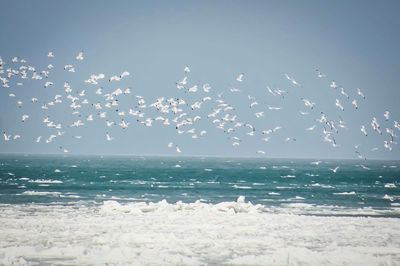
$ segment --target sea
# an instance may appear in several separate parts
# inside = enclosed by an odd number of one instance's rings
[[[266,211],[282,211],[300,214],[339,215],[371,215],[389,217],[400,217],[400,161],[380,161],[284,159],[230,158],[175,157],[106,156],[18,155],[0,155],[0,204],[101,204],[106,200],[116,200],[120,202],[157,202],[163,200],[173,204],[179,201],[188,203],[198,201],[214,204],[221,202],[234,201],[240,196],[244,196],[250,203],[264,205]]]
[[[227,158],[180,157],[24,155],[0,155],[0,265],[294,265],[400,265],[400,161],[395,161],[303,159]]]

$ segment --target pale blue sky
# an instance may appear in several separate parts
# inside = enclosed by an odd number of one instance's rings
[[[400,121],[399,54],[400,3],[396,1],[152,1],[1,1],[0,32],[0,55],[8,64],[13,56],[24,58],[41,69],[51,62],[46,55],[52,49],[56,56],[52,62],[56,68],[50,78],[56,85],[50,90],[45,90],[42,83],[26,82],[25,86],[0,90],[0,129],[11,134],[21,134],[23,139],[12,142],[0,141],[0,152],[57,153],[59,146],[67,147],[71,153],[148,154],[164,155],[176,153],[166,147],[169,140],[179,144],[185,155],[256,156],[255,150],[264,150],[269,157],[356,158],[353,144],[360,144],[359,151],[369,158],[400,159],[399,145],[394,145],[391,152],[383,149],[383,142],[388,136],[373,134],[370,124],[375,115],[383,127],[393,126],[393,120]],[[223,98],[236,107],[243,121],[254,122],[260,130],[279,125],[284,128],[267,143],[240,134],[244,141],[240,147],[233,148],[230,141],[205,118],[200,125],[209,132],[204,139],[194,140],[188,135],[178,136],[173,127],[155,126],[151,128],[133,125],[126,131],[105,128],[103,121],[98,120],[78,131],[65,127],[66,135],[51,144],[33,142],[38,135],[48,136],[51,132],[40,122],[46,113],[37,106],[25,104],[23,108],[17,108],[14,100],[7,96],[12,91],[25,102],[34,95],[44,102],[61,91],[64,80],[70,80],[76,92],[85,89],[93,94],[96,87],[86,86],[83,82],[91,73],[103,73],[109,76],[128,70],[132,75],[117,86],[132,86],[134,95],[142,95],[149,101],[161,96],[169,97],[182,95],[175,87],[175,82],[182,78],[184,65],[191,66],[190,83],[210,83],[214,92],[225,91]],[[348,124],[348,128],[335,136],[341,147],[335,148],[323,142],[321,128],[306,133],[305,128],[317,124],[314,120],[322,110],[336,121],[340,115]],[[257,111],[265,110],[267,105],[284,107],[282,111],[266,111],[266,117],[259,121],[249,109],[247,95],[256,96],[260,104]],[[355,112],[348,101],[328,87],[333,78],[359,101],[360,109]],[[49,115],[56,120],[68,124],[74,120],[65,107],[50,111]],[[302,107],[301,96],[316,101],[317,106],[310,116],[298,115]],[[283,101],[266,93],[266,85],[285,89],[290,93]],[[303,85],[300,89],[293,86],[284,78],[284,73],[291,75]],[[63,72],[62,67],[68,63],[76,64],[76,74]],[[79,50],[84,50],[85,60],[78,64],[74,58]],[[356,97],[356,87],[361,87],[367,97],[365,101]],[[329,76],[326,80],[317,79],[315,71],[316,67]],[[342,100],[346,110],[342,112],[335,107],[335,98]],[[19,121],[22,113],[29,113],[32,117],[24,125]],[[110,131],[116,139],[110,143],[105,141],[105,131]],[[363,123],[371,135],[365,138],[359,129]],[[126,110],[133,105],[130,99],[121,103],[121,108]],[[233,94],[228,91],[233,86],[240,87],[242,94]],[[390,123],[384,121],[383,113],[388,109],[391,113]],[[246,75],[243,83],[234,80],[242,71]],[[286,137],[296,137],[296,142],[282,143]],[[80,141],[71,137],[79,134],[85,138]],[[371,152],[372,147],[379,147],[378,151]],[[204,117],[210,110],[202,110]],[[201,96],[190,95],[191,100]],[[91,110],[82,110],[83,115]]]

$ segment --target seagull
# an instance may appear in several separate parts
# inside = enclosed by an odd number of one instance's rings
[[[53,85],[53,82],[47,81],[44,86],[44,88],[46,88]]]
[[[7,135],[6,132],[3,132],[4,140],[6,141],[10,141],[11,137],[11,135]]]
[[[301,86],[301,84],[300,84],[294,79],[288,76],[289,75],[285,73],[285,75],[284,73],[285,77],[295,85],[297,86]]]
[[[301,99],[304,103],[305,106],[311,108],[309,109],[313,109],[315,105],[315,103],[310,101],[310,100],[302,98]]]
[[[107,141],[111,141],[114,140],[114,137],[111,137],[107,131],[106,136]]]
[[[54,58],[54,54],[53,51],[49,51],[47,55],[49,58]]]
[[[264,117],[264,112],[256,112],[255,115],[258,119],[259,118]]]
[[[184,71],[185,73],[189,73],[190,72],[190,68],[187,66],[185,66]]]
[[[333,80],[330,85],[331,88],[336,89],[337,87],[336,81],[334,80]]]
[[[82,50],[81,53],[80,51],[76,57],[76,60],[82,61],[84,59]]]
[[[316,127],[316,125],[314,125],[310,127],[305,129],[305,130],[309,131],[313,131]]]
[[[361,128],[361,132],[364,133],[365,136],[368,136],[366,129],[364,125],[362,125]]]
[[[203,91],[207,93],[210,92],[211,86],[208,84],[203,84]]]
[[[242,73],[238,75],[236,79],[238,82],[243,82],[244,74],[245,73]]]
[[[388,121],[389,120],[390,112],[389,111],[385,111],[384,114],[385,120]]]
[[[250,104],[250,108],[254,107],[254,106],[259,104],[257,103],[259,102],[255,101]]]
[[[260,154],[266,155],[264,154],[266,154],[265,151],[261,150],[259,150],[255,153]]]
[[[22,122],[25,122],[29,117],[29,115],[22,115]]]
[[[365,98],[365,97],[363,93],[360,89],[361,88],[357,88],[357,94],[360,95],[364,100]]]
[[[345,91],[343,87],[341,87],[341,94],[344,95],[348,100],[349,98],[349,96]]]
[[[176,146],[176,151],[177,153],[181,153],[181,151],[179,147],[178,146],[177,144]]]
[[[392,150],[392,146],[389,144],[391,143],[385,140],[384,143],[384,147],[390,151]]]
[[[319,69],[316,69],[318,79],[319,78],[325,78],[326,76],[324,73],[323,75]]]
[[[335,105],[343,111],[344,111],[344,108],[338,99],[336,99],[336,101]]]
[[[339,166],[336,166],[336,167],[332,169],[333,168],[329,168],[329,170],[330,170],[334,173],[336,173],[339,168]]]
[[[40,137],[37,137],[36,142],[37,143],[39,143],[41,140],[42,136],[38,136]]]
[[[352,102],[352,105],[356,108],[354,109],[358,109],[358,105],[356,100],[354,99]]]

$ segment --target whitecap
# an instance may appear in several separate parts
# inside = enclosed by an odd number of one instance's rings
[[[252,189],[252,187],[246,186],[239,186],[235,184],[236,185],[231,186],[234,188],[241,189]]]
[[[41,179],[36,179],[38,180],[30,180],[27,182],[33,183],[48,184],[60,184],[64,182],[60,180]]]
[[[25,195],[38,196],[60,196],[61,194],[61,192],[57,192],[43,191],[33,191],[27,190],[29,191],[25,191],[21,194]]]
[[[333,193],[333,195],[356,195],[356,192],[352,191],[350,192],[343,192]]]

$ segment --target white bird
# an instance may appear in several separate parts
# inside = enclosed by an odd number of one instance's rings
[[[268,106],[269,111],[270,110],[274,110],[277,111],[282,109],[282,107],[278,107]]]
[[[76,60],[82,61],[84,58],[82,50],[81,53],[80,51],[76,57]]]
[[[259,104],[257,103],[259,102],[255,101],[250,104],[250,108],[254,107],[254,106]]]
[[[304,103],[305,106],[311,108],[309,109],[313,109],[315,105],[315,103],[310,101],[310,100],[302,98],[301,99]]]
[[[357,94],[360,95],[364,100],[365,98],[365,97],[363,93],[360,89],[361,88],[357,88]]]
[[[318,79],[319,78],[325,78],[326,76],[324,73],[323,75],[319,69],[316,69]]]
[[[341,94],[344,95],[348,100],[349,98],[349,96],[345,91],[343,87],[341,87]]]
[[[210,92],[211,86],[208,84],[203,84],[203,91],[207,93]]]
[[[255,115],[258,119],[259,118],[264,117],[264,112],[256,112]]]
[[[354,109],[358,109],[358,105],[356,100],[354,99],[352,102],[352,105],[356,108]]]
[[[188,89],[188,92],[197,92],[198,88],[198,85],[195,85],[191,87]]]
[[[57,136],[53,134],[51,135],[50,135],[48,139],[47,138],[46,143],[51,143],[54,139],[54,138],[58,137]]]
[[[364,133],[365,136],[368,136],[366,129],[364,125],[362,125],[361,128],[361,132]]]
[[[114,140],[114,137],[111,137],[107,131],[106,136],[107,141],[111,141]]]
[[[238,75],[236,79],[238,82],[243,82],[244,74],[245,73],[242,73]]]
[[[185,73],[189,73],[190,72],[190,68],[187,66],[185,66],[184,71]]]
[[[259,150],[255,153],[260,154],[266,155],[264,154],[266,154],[265,151],[261,150]]]
[[[40,137],[37,137],[36,142],[37,143],[39,143],[41,140],[42,136],[38,136]]]
[[[128,128],[129,124],[129,123],[124,121],[123,119],[119,124],[122,129],[124,129]]]
[[[177,153],[181,153],[181,151],[179,147],[178,146],[177,144],[176,146],[176,151]]]
[[[22,115],[22,122],[25,122],[29,117],[29,115]]]
[[[384,143],[384,147],[390,151],[392,150],[392,146],[391,146],[390,142],[389,142],[385,140]]]
[[[54,54],[53,51],[49,51],[47,55],[48,57],[53,58],[54,58]]]
[[[11,135],[7,135],[6,132],[3,132],[4,140],[6,141],[10,141],[11,137]]]
[[[174,147],[173,146],[173,142],[169,142],[167,146],[170,148]]]
[[[44,86],[44,88],[46,88],[53,85],[53,82],[47,81]]]
[[[334,80],[333,80],[330,85],[331,88],[336,89],[337,87],[336,81]]]
[[[316,125],[314,125],[312,126],[305,129],[305,130],[309,131],[313,131],[316,127]]]
[[[333,168],[329,168],[329,170],[330,170],[334,173],[336,173],[339,168],[339,166],[336,166],[336,167],[332,169]]]
[[[336,99],[336,101],[335,105],[340,109],[343,111],[344,111],[344,108],[338,99]]]
[[[385,120],[388,121],[389,120],[390,112],[389,111],[385,111],[384,114]]]
[[[286,74],[284,74],[287,79],[292,82],[292,84],[296,85],[297,86],[301,86],[301,84],[300,84],[294,79],[288,76],[288,74],[284,73]]]

